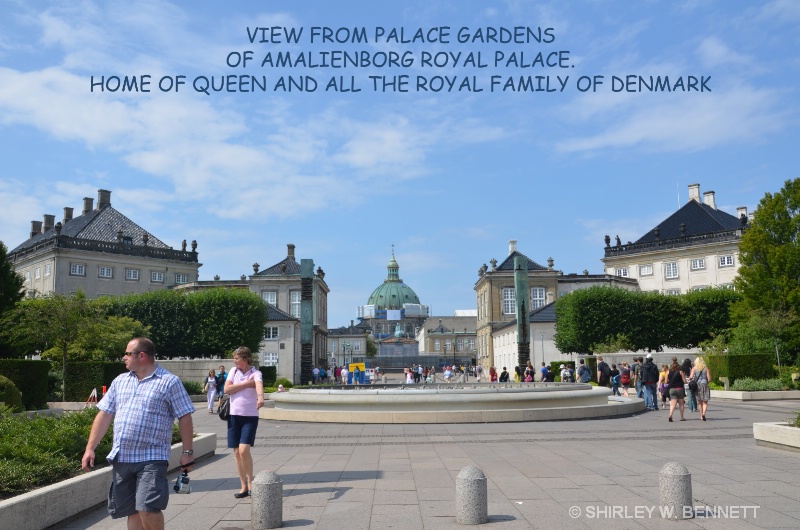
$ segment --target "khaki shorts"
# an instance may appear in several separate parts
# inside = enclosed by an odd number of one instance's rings
[[[113,462],[112,467],[112,481],[108,496],[108,512],[114,519],[133,515],[139,512],[158,512],[166,509],[169,497],[169,490],[167,476],[168,462],[162,460],[133,463],[127,463]]]
[[[671,400],[680,400],[685,399],[685,389],[683,388],[673,388],[669,389],[669,396]]]

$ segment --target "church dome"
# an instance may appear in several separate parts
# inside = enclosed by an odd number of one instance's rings
[[[411,287],[403,283],[399,276],[399,266],[393,254],[388,266],[388,275],[386,280],[379,286],[375,289],[369,298],[367,305],[375,305],[377,309],[385,310],[402,309],[404,304],[420,304],[419,298]]]

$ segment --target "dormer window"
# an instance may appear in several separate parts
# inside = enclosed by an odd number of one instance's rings
[[[122,240],[123,245],[127,246],[131,246],[133,245],[133,241],[132,237],[128,236],[124,236],[123,235]]]

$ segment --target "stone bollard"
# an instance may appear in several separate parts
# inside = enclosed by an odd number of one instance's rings
[[[692,502],[691,474],[685,466],[678,462],[672,461],[665,464],[661,469],[659,475],[659,484],[660,502],[662,518],[681,519],[687,519],[694,518],[694,508]]]
[[[282,481],[276,473],[269,471],[264,471],[257,474],[252,484],[251,522],[251,530],[261,530],[282,527]]]
[[[456,478],[456,523],[470,525],[482,524],[488,522],[488,496],[487,479],[481,469],[475,466],[467,466],[462,469]]]

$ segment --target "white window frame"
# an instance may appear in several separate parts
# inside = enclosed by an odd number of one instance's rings
[[[677,296],[681,294],[681,292],[679,288],[675,288],[677,289],[669,289],[665,290],[665,294],[669,296]]]
[[[176,273],[175,276],[175,283],[178,284],[183,284],[188,283],[188,275],[184,273]]]
[[[441,343],[440,339],[434,339],[434,351],[441,351]]]
[[[151,277],[150,282],[153,283],[164,283],[164,272],[156,271],[151,271]]]
[[[30,281],[31,279],[31,273],[30,271],[26,271],[25,274],[25,281]]]
[[[616,276],[621,277],[629,277],[629,271],[627,267],[622,267],[624,268],[617,268],[615,271]]]
[[[734,290],[735,290],[735,285],[732,283],[724,283],[726,284],[721,284],[719,287],[723,289]]]
[[[679,272],[678,262],[664,262],[664,270],[665,278],[669,280],[670,279],[677,279],[680,277]],[[674,271],[670,270],[674,268]]]
[[[49,264],[45,264],[45,277],[47,277],[51,275],[51,265]]]
[[[693,271],[702,270],[706,269],[705,258],[696,258],[690,260],[690,269]]]
[[[264,352],[264,366],[278,366],[278,352]]]
[[[734,259],[733,255],[720,255],[718,261],[720,269],[721,268],[734,266]]]
[[[360,352],[360,341],[356,340],[353,344],[353,351],[356,352]]]
[[[266,326],[265,329],[265,339],[270,340],[279,339],[279,327],[275,326]]]
[[[515,287],[505,287],[502,289],[502,293],[503,315],[511,315],[516,314],[516,306]]]
[[[73,276],[85,276],[85,265],[83,264],[71,264],[70,267],[70,275]]]
[[[301,318],[301,291],[296,290],[294,291],[290,291],[290,315],[295,318]]]
[[[537,309],[546,305],[546,289],[543,287],[532,287],[530,290],[530,301],[531,309]]]
[[[710,287],[707,285],[698,285],[700,286],[695,286],[691,288],[691,291],[701,291],[708,290]]]
[[[639,276],[652,276],[653,274],[653,265],[651,264],[648,264],[644,265],[640,265],[639,268]]]
[[[125,279],[129,281],[139,281],[139,270],[137,269],[126,269],[126,275]]]
[[[277,291],[262,291],[262,298],[265,302],[270,304],[275,307],[277,307]]]
[[[36,279],[40,279],[41,277],[41,269],[40,267],[36,267],[34,273],[34,278]]]
[[[113,279],[113,268],[111,267],[102,266],[98,266],[98,278],[111,279]]]

